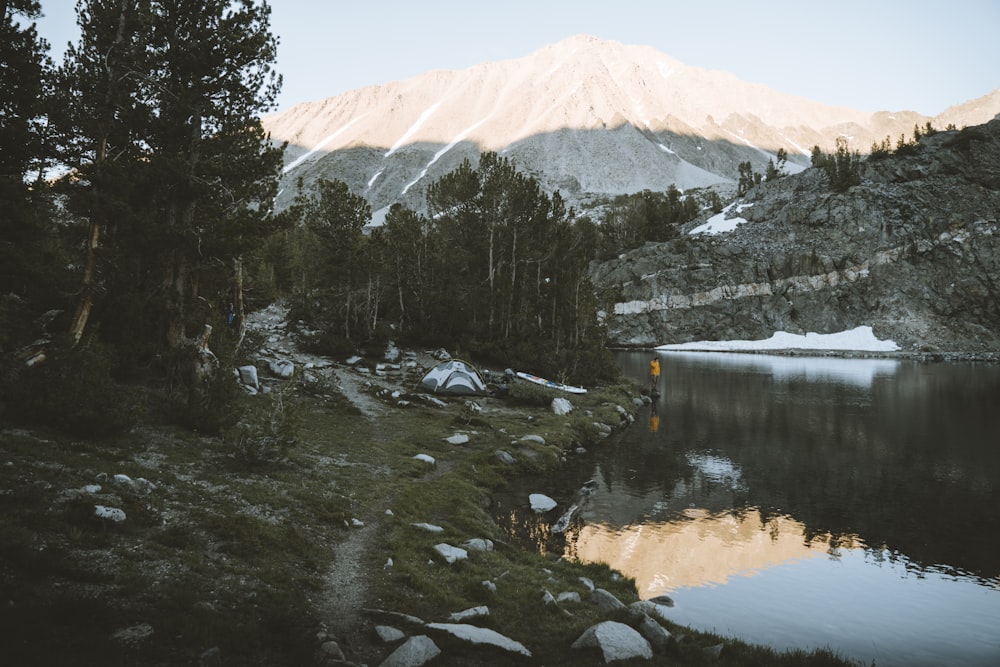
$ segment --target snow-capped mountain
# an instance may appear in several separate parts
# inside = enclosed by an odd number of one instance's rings
[[[937,127],[983,123],[1000,111],[1000,90],[931,118],[911,112],[869,112],[825,105],[738,80],[734,75],[686,65],[650,47],[625,45],[588,36],[576,36],[540,49],[522,58],[481,64],[462,70],[428,72],[410,79],[362,88],[263,118],[264,125],[276,142],[287,142],[284,188],[277,203],[279,209],[291,203],[300,177],[306,187],[318,177],[337,178],[367,198],[375,212],[398,202],[423,211],[423,188],[468,158],[475,165],[482,151],[496,151],[533,176],[549,191],[559,190],[570,203],[586,201],[590,196],[666,189],[671,183],[682,189],[736,181],[739,163],[750,160],[761,173],[780,148],[789,155],[788,172],[807,167],[813,145],[832,152],[836,136],[848,136],[851,148],[866,153],[873,141],[912,135],[913,127],[930,121]]]

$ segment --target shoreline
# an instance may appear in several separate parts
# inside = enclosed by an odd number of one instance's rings
[[[724,354],[745,354],[767,356],[860,359],[881,359],[914,361],[926,363],[938,362],[955,363],[984,363],[995,364],[1000,363],[1000,352],[947,351],[943,352],[854,350],[797,348],[767,349],[663,349],[653,346],[608,346],[612,352],[636,352],[680,354],[694,353],[701,354],[711,353]]]

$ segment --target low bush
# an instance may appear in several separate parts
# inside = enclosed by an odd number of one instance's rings
[[[130,387],[119,384],[115,377],[116,365],[110,351],[93,335],[89,335],[74,347],[68,339],[53,342],[46,351],[46,360],[14,376],[6,378],[0,392],[8,404],[10,416],[22,421],[52,426],[73,435],[84,437],[106,436],[126,432],[136,423],[144,411],[144,402]]]

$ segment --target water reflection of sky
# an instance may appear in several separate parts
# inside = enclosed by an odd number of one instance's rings
[[[567,546],[569,554],[586,562],[604,562],[635,579],[640,597],[647,599],[668,592],[677,604],[669,610],[669,619],[683,625],[769,644],[779,650],[834,647],[842,656],[880,665],[981,665],[1000,663],[1000,589],[964,575],[911,567],[904,556],[879,549],[867,549],[859,540],[839,538],[834,542],[827,536],[807,538],[804,525],[789,516],[765,517],[756,509],[713,513],[692,508],[678,513],[671,521],[636,524],[616,529],[600,524],[584,525]],[[941,620],[959,612],[963,620],[959,627]]]
[[[738,353],[688,352],[660,352],[661,355],[668,355],[677,363],[694,362],[701,366],[726,367],[772,376],[776,380],[783,382],[799,380],[849,385],[869,389],[877,376],[893,376],[899,366],[899,361],[886,359],[861,359],[826,357],[807,357]]]

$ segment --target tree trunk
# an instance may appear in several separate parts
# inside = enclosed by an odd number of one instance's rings
[[[118,69],[112,67],[108,58],[107,85],[104,97],[104,116],[96,142],[95,161],[95,175],[92,186],[93,198],[86,249],[86,256],[81,284],[80,297],[69,330],[74,346],[79,343],[86,327],[93,304],[96,279],[97,253],[100,243],[102,229],[105,224],[102,196],[102,182],[103,167],[107,159],[107,148],[108,138],[115,120],[115,105],[113,104],[118,76]],[[124,39],[128,3],[123,0],[120,8],[118,25],[112,49],[118,48]],[[6,16],[6,2],[4,2],[4,9],[0,16]]]
[[[237,351],[243,342],[246,332],[246,325],[245,310],[243,288],[243,263],[242,256],[238,255],[232,259],[233,274],[232,315],[233,321],[227,323],[232,327],[237,329],[238,333],[235,348]]]

